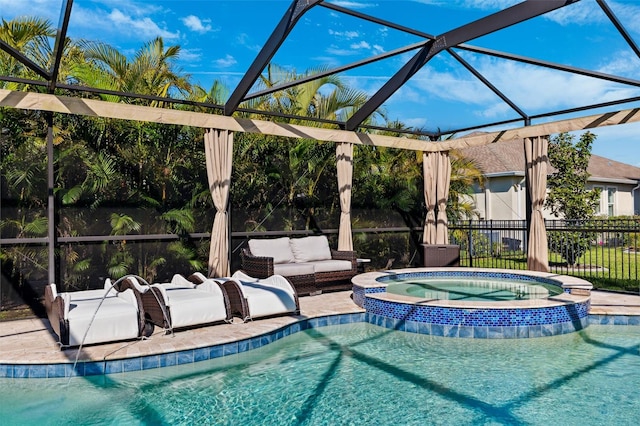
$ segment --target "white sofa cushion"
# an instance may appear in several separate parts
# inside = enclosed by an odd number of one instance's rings
[[[323,261],[317,261],[313,263],[315,273],[316,272],[323,272],[344,271],[352,269],[352,264],[350,261],[342,260],[325,260]]]
[[[295,259],[290,246],[290,240],[287,236],[282,238],[272,239],[250,239],[248,243],[251,254],[255,256],[266,257],[272,257],[274,260],[274,264],[280,264],[294,262]]]
[[[310,275],[314,275],[314,265],[309,263],[287,263],[283,264],[274,264],[274,274],[285,276]]]
[[[332,260],[331,251],[326,236],[310,236],[308,237],[291,239],[290,242],[291,250],[295,258],[295,262],[301,263],[325,260]]]

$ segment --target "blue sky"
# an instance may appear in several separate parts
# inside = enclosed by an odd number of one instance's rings
[[[290,4],[290,0],[75,0],[68,36],[109,43],[124,53],[133,53],[146,41],[162,35],[166,45],[178,44],[182,47],[179,66],[198,83],[207,89],[216,78],[232,89],[236,85]],[[607,19],[595,0],[583,0],[578,3],[526,23],[471,41],[467,44],[640,80],[640,61]],[[448,54],[440,54],[433,59],[401,89],[385,102],[384,107],[390,119],[398,119],[408,125],[429,130],[457,128],[518,117],[511,109]],[[319,7],[304,15],[271,63],[302,73],[313,68],[339,66],[418,42],[420,38]],[[499,89],[529,115],[640,95],[640,89],[461,51],[457,53],[481,72]],[[434,35],[438,35],[517,2],[508,0],[358,0],[333,3]],[[592,153],[640,167],[640,123],[596,129],[597,139]],[[414,53],[407,53],[341,74],[341,78],[351,86],[372,94]],[[0,16],[4,19],[25,15],[45,17],[57,25],[61,0],[0,0]],[[640,0],[619,0],[607,2],[635,40],[640,45]],[[618,108],[640,107],[640,104],[628,104]]]

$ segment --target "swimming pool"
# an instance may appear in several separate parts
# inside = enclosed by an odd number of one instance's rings
[[[580,332],[541,339],[464,340],[392,331],[365,322],[305,330],[253,351],[188,365],[131,373],[61,379],[0,379],[0,419],[6,424],[244,424],[281,425],[374,424],[378,425],[451,424],[538,424],[543,425],[636,424],[640,406],[636,385],[640,382],[640,327],[591,325]]]
[[[478,277],[464,279],[449,277],[440,277],[431,279],[411,278],[400,278],[387,286],[385,291],[389,293],[403,295],[425,299],[450,300],[480,301],[493,302],[536,299],[541,299],[562,294],[562,288],[556,285],[523,281],[513,279]]]

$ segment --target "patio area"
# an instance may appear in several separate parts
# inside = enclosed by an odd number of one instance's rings
[[[327,318],[326,324],[339,323],[338,316],[349,314],[361,314],[365,311],[353,303],[351,290],[300,298],[301,315],[261,319],[252,322],[242,323],[237,320],[232,324],[223,324],[178,331],[171,335],[164,334],[163,330],[156,328],[155,332],[149,339],[114,343],[84,347],[78,357],[79,361],[125,360],[154,355],[176,353],[252,339],[278,330],[302,320],[309,320],[319,318]],[[0,323],[0,366],[16,364],[25,365],[50,364],[66,364],[73,363],[77,355],[77,348],[61,350],[56,343],[54,335],[50,330],[46,319],[27,319]],[[592,322],[621,325],[628,324],[637,324],[640,317],[640,296],[596,291],[592,291],[592,297],[590,315]],[[198,361],[196,354],[191,362]],[[189,353],[198,354],[194,351]]]

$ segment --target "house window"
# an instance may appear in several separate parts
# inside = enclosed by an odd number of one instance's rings
[[[615,200],[616,188],[607,188],[607,213],[609,217],[611,217],[615,215]]]
[[[600,194],[600,198],[599,203],[597,203],[595,210],[595,214],[600,216],[603,212],[602,205],[603,194],[605,193],[604,188],[605,187],[598,186],[594,186],[593,190],[599,190]]]

